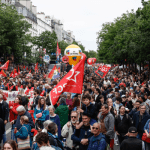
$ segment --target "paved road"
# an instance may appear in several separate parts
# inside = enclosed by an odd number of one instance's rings
[[[5,130],[6,128],[6,136],[7,140],[10,140],[11,138],[11,127],[10,123],[7,123]],[[114,146],[114,150],[120,150],[120,147],[118,146]],[[1,145],[3,145],[2,143]]]

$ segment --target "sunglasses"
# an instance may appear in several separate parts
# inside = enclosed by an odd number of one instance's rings
[[[92,129],[94,129],[98,130],[100,128],[92,127]]]
[[[71,118],[78,118],[75,116],[71,116]]]

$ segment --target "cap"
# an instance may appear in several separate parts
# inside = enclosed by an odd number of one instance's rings
[[[122,95],[121,98],[126,98],[126,95]]]
[[[115,86],[115,89],[119,89],[119,87],[117,86]]]
[[[137,133],[137,129],[134,127],[130,127],[128,131],[130,133]]]

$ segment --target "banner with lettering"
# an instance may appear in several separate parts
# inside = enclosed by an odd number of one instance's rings
[[[11,92],[7,90],[3,90],[3,94],[6,96],[7,100],[6,101],[8,104],[14,101],[17,96],[19,93],[19,91],[11,91]],[[28,106],[28,110],[32,109],[31,108],[30,105],[33,104],[34,95],[34,91],[30,91],[28,94],[30,95],[29,100]]]

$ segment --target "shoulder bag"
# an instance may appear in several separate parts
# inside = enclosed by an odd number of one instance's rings
[[[18,150],[30,149],[30,138],[29,133],[26,139],[23,139],[17,138],[18,146]],[[24,125],[23,128],[24,126],[27,130],[28,133],[28,130]]]
[[[146,133],[143,133],[142,137],[142,141],[144,141],[148,143],[150,143],[150,138],[148,138]],[[150,133],[150,122],[149,124],[149,135]]]

